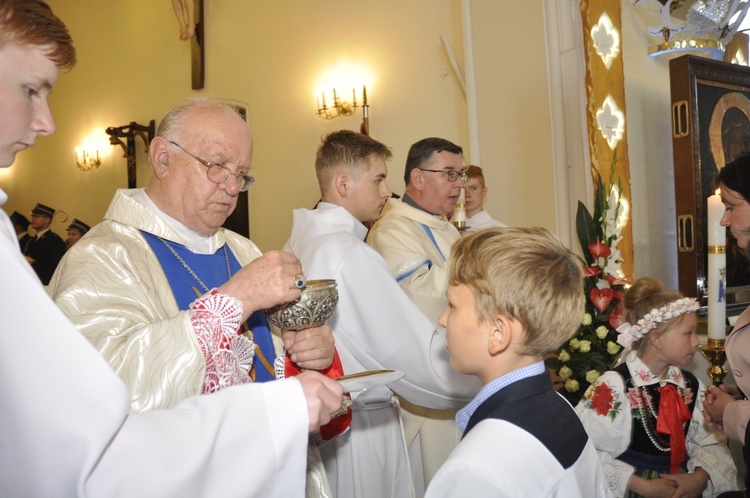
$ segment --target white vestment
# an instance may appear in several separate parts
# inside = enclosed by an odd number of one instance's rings
[[[366,242],[382,255],[400,286],[417,306],[435,324],[447,303],[445,294],[448,283],[451,247],[460,237],[458,230],[443,216],[437,217],[394,198],[388,200],[381,217],[368,234]],[[434,410],[406,402],[402,404],[407,438],[416,437],[420,446],[426,486],[458,442],[460,436],[455,427],[455,410]]]
[[[152,210],[132,198],[142,195],[142,189],[117,190],[102,223],[91,230],[65,254],[50,282],[49,292],[57,304],[79,330],[95,347],[124,381],[129,391],[132,411],[158,410],[172,407],[183,400],[201,394],[206,374],[206,359],[193,328],[189,310],[180,311],[160,262],[142,234],[142,230],[176,244],[187,245],[183,236]],[[240,265],[244,266],[261,255],[260,250],[248,239],[228,230],[220,229],[209,239],[209,246],[216,249],[227,243]],[[307,496],[327,496],[329,492],[325,473],[321,466],[317,448],[310,446],[308,454]],[[257,367],[273,370],[274,358],[260,358],[260,351],[256,350],[253,360]],[[279,337],[273,336],[275,353],[283,355],[283,345]]]
[[[458,408],[469,402],[481,387],[476,378],[457,373],[450,368],[444,329],[438,329],[399,288],[383,258],[363,241],[368,229],[343,207],[320,202],[316,210],[295,209],[292,234],[285,247],[299,258],[308,279],[334,278],[338,283],[339,303],[330,322],[345,374],[370,370],[395,369],[405,371],[405,377],[389,387],[412,403],[432,408]],[[351,430],[321,449],[332,491],[340,498],[397,498],[410,496],[409,474],[398,416],[391,402],[392,392],[384,387],[361,393],[353,393],[354,406]],[[425,490],[418,458],[410,470],[417,480],[416,489],[419,495]]]
[[[103,221],[69,250],[58,266],[49,287],[50,295],[83,335],[94,345],[128,386],[134,411],[168,408],[189,397],[201,394],[206,370],[206,360],[192,326],[189,310],[180,310],[158,259],[142,234],[141,230],[185,246],[185,240],[161,218],[131,198],[138,193],[139,189],[117,191]],[[219,229],[212,237],[213,247],[220,247],[226,242],[242,267],[261,255],[260,250],[248,239],[225,229]]]
[[[294,497],[304,495],[308,419],[306,401],[299,383],[295,380],[237,386],[210,396],[194,397],[171,410],[131,414],[128,392],[107,363],[49,299],[39,280],[18,249],[16,235],[5,212],[0,210],[0,429],[0,496],[111,497],[157,497],[180,496]],[[0,189],[0,206],[8,200],[6,194]]]
[[[447,302],[445,294],[448,285],[449,269],[449,260],[452,246],[460,237],[459,232],[445,216],[437,217],[396,199],[392,198],[387,201],[380,218],[367,235],[367,243],[383,256],[400,286],[429,319],[436,323]]]
[[[465,220],[467,229],[465,233],[470,232],[479,231],[487,228],[496,227],[505,227],[506,225],[492,218],[490,214],[484,209]]]

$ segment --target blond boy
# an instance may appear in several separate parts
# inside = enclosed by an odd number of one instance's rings
[[[438,322],[447,328],[447,341],[452,367],[460,372],[477,376],[484,386],[476,398],[457,414],[456,421],[463,434],[462,440],[433,479],[427,491],[427,497],[460,496],[571,496],[592,497],[610,496],[595,449],[572,408],[554,389],[542,359],[574,334],[584,310],[581,268],[575,257],[552,234],[541,228],[490,228],[468,236],[454,244],[450,264],[450,283],[447,291],[448,303]]]

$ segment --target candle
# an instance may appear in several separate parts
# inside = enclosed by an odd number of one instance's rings
[[[724,206],[721,200],[719,189],[715,194],[710,196],[707,201],[708,264],[708,339],[726,339],[726,319],[725,292],[726,282],[725,278],[726,270],[726,228],[721,226],[720,222],[724,212]]]
[[[724,212],[725,208],[720,196],[720,190],[717,189],[714,195],[711,195],[708,199],[708,212],[707,216],[708,243],[709,246],[726,246],[726,228],[721,226],[720,222]]]
[[[462,229],[466,227],[465,195],[463,187],[462,187],[459,199],[454,209],[454,213],[452,219],[453,224],[458,228]]]

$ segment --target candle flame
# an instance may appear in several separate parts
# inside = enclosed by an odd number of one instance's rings
[[[721,195],[721,191],[720,188],[717,188],[714,193],[715,193],[715,195],[719,196]]]

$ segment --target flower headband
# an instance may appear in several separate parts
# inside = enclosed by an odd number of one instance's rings
[[[653,309],[642,318],[634,325],[627,322],[617,328],[618,335],[617,342],[626,348],[630,347],[632,343],[640,339],[646,334],[667,320],[669,320],[685,314],[697,311],[700,307],[696,299],[692,298],[682,298],[669,303],[657,309]]]

